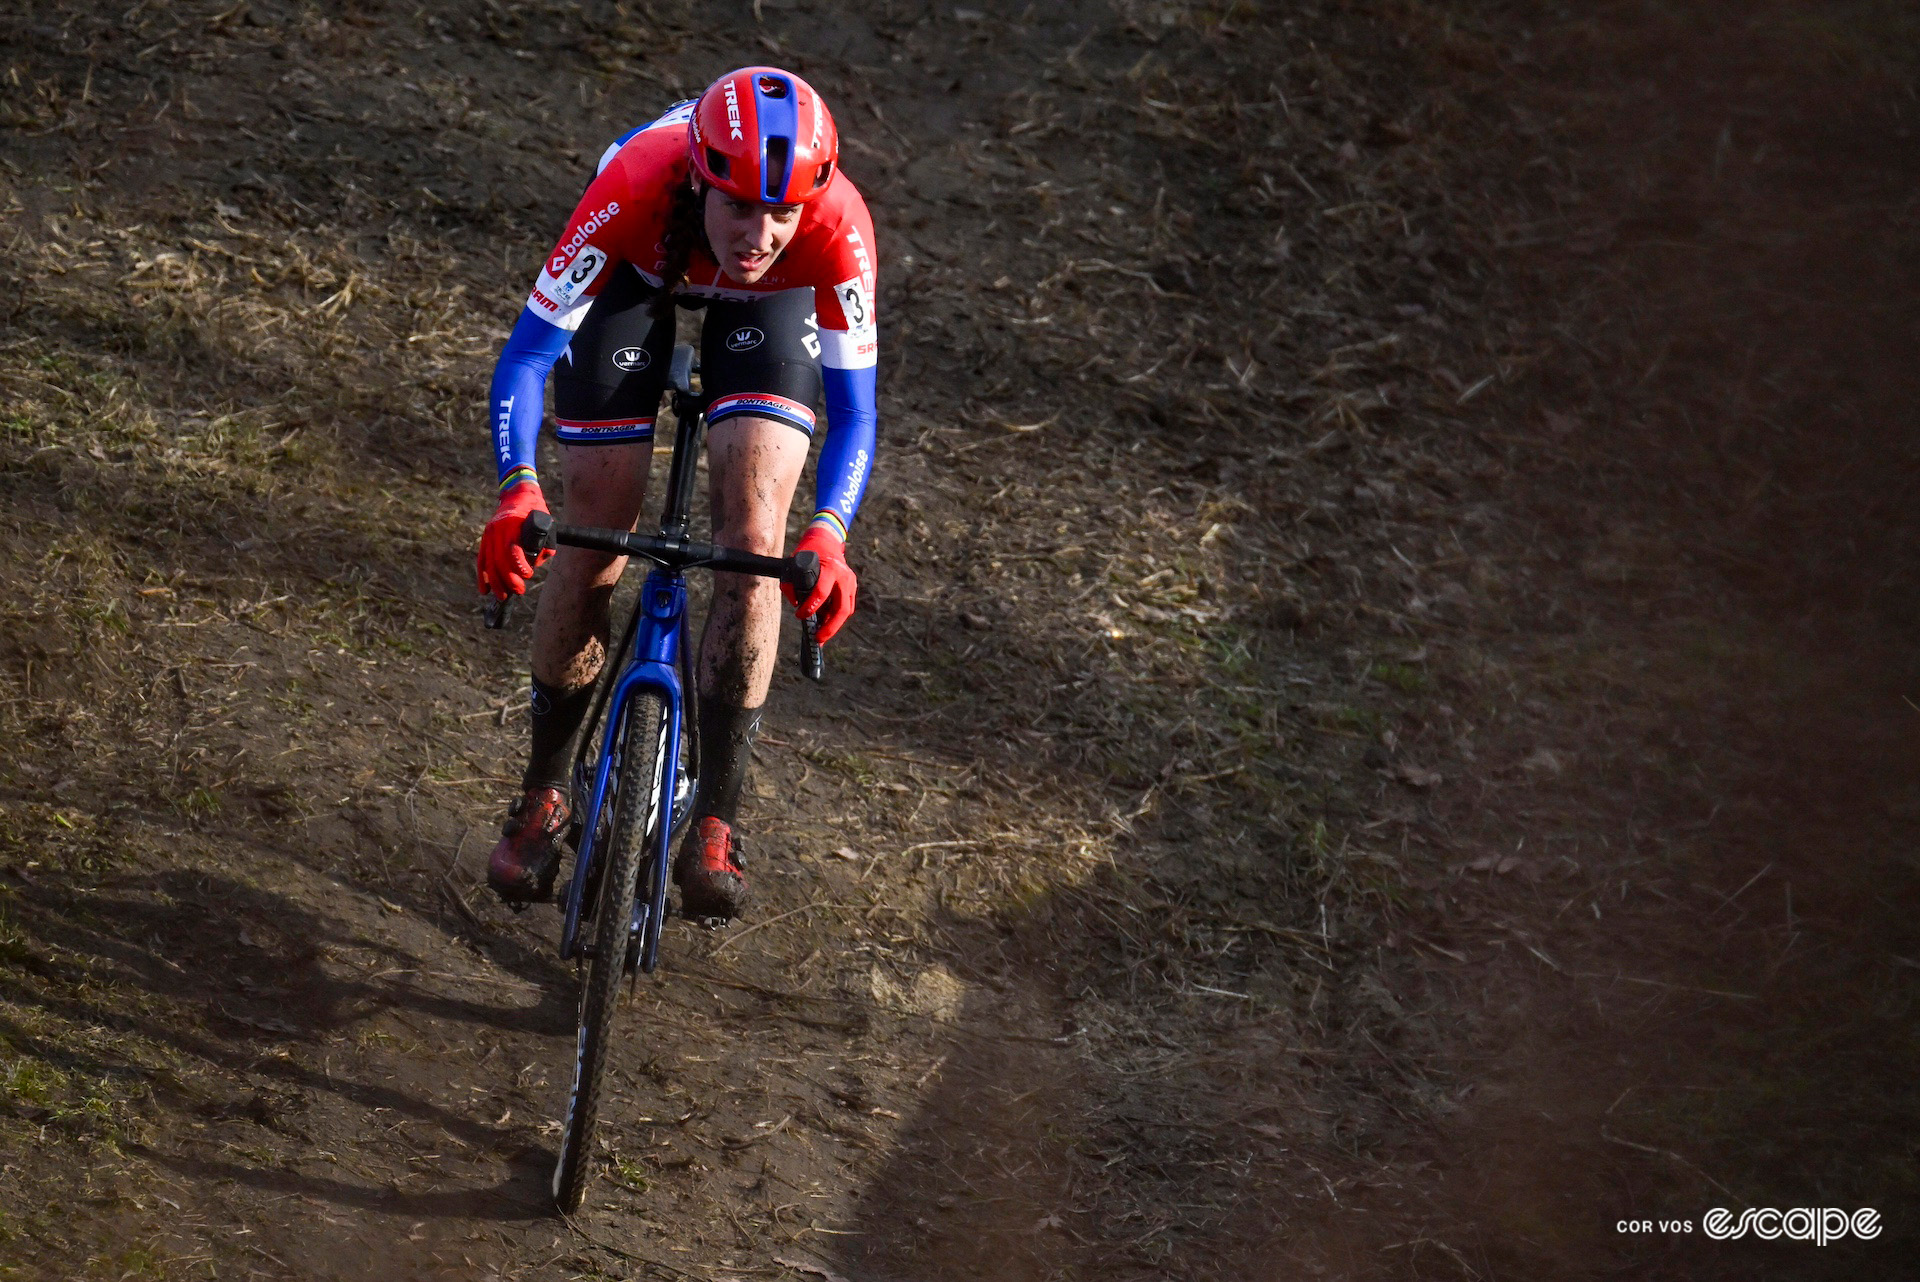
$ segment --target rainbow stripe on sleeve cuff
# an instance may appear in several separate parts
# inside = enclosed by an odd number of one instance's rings
[[[835,512],[830,509],[820,509],[808,525],[821,527],[844,543],[848,537],[848,528],[843,519]]]
[[[538,484],[537,473],[531,465],[518,465],[509,471],[499,484],[498,493],[503,494],[513,487],[524,482]]]

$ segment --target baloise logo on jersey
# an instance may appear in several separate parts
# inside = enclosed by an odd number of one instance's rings
[[[870,461],[868,452],[862,448],[856,455],[853,466],[838,500],[844,509],[851,512],[859,499]]]
[[[764,340],[764,333],[756,328],[750,326],[737,329],[726,338],[726,346],[730,351],[741,352],[750,350],[760,345]]]
[[[557,248],[548,265],[549,274],[556,276],[567,267],[575,252],[585,245],[592,235],[610,222],[621,210],[618,201],[611,201],[607,206],[590,214],[569,239]]]

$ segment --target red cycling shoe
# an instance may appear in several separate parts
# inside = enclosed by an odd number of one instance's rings
[[[683,845],[673,867],[674,882],[680,887],[682,915],[690,919],[727,921],[738,915],[750,897],[738,845],[727,823],[709,815],[699,819]]]
[[[504,902],[516,909],[550,899],[560,860],[560,841],[570,819],[570,804],[565,790],[548,786],[531,787],[513,803],[503,829],[503,836],[491,854],[488,870],[488,883]]]

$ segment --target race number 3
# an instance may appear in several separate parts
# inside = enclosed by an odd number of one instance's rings
[[[863,283],[856,277],[836,285],[835,291],[850,330],[863,330],[871,325],[871,310]]]

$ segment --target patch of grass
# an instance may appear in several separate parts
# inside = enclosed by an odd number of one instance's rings
[[[1422,668],[1410,664],[1386,661],[1374,663],[1369,672],[1372,679],[1407,694],[1417,694],[1426,691],[1430,684],[1427,674]]]
[[[172,803],[174,810],[186,817],[194,820],[209,818],[220,813],[223,807],[219,796],[206,787],[196,787],[174,799]]]
[[[644,1168],[629,1158],[622,1156],[615,1159],[611,1177],[618,1183],[631,1191],[643,1194],[649,1191],[650,1185]]]
[[[13,892],[0,887],[0,962],[17,965],[25,961],[33,954],[25,936],[11,919],[6,907],[5,897]]]
[[[33,1053],[23,1053],[0,1064],[0,1110],[26,1114],[40,1121],[64,1126],[68,1130],[112,1141],[123,1123],[134,1120],[127,1108],[131,1084],[108,1074],[85,1073],[66,1070]],[[55,1029],[56,1044],[84,1057],[99,1047],[76,1048],[73,1043],[86,1043],[94,1039],[63,1036]]]
[[[159,1257],[150,1249],[143,1247],[135,1247],[127,1250],[114,1260],[113,1266],[121,1270],[120,1278],[140,1277],[161,1278],[165,1276],[164,1267]]]
[[[1377,736],[1384,724],[1381,714],[1376,710],[1351,704],[1339,704],[1319,710],[1323,727],[1340,732],[1358,734],[1367,737]]]
[[[804,750],[801,754],[818,766],[847,775],[862,786],[869,786],[880,777],[878,769],[862,753],[824,749]]]
[[[76,601],[70,612],[70,616],[81,627],[84,634],[96,634],[101,628],[125,635],[131,631],[131,623],[123,603],[113,598]]]
[[[40,1060],[24,1057],[10,1062],[0,1077],[0,1095],[38,1109],[52,1108],[67,1089],[68,1079],[65,1074]]]
[[[63,809],[39,803],[14,806],[0,805],[0,852],[19,858],[28,868],[52,868],[73,876],[91,878],[122,861],[127,853],[125,847],[114,839],[112,822],[81,809]],[[4,939],[4,914],[0,912],[0,939]]]

